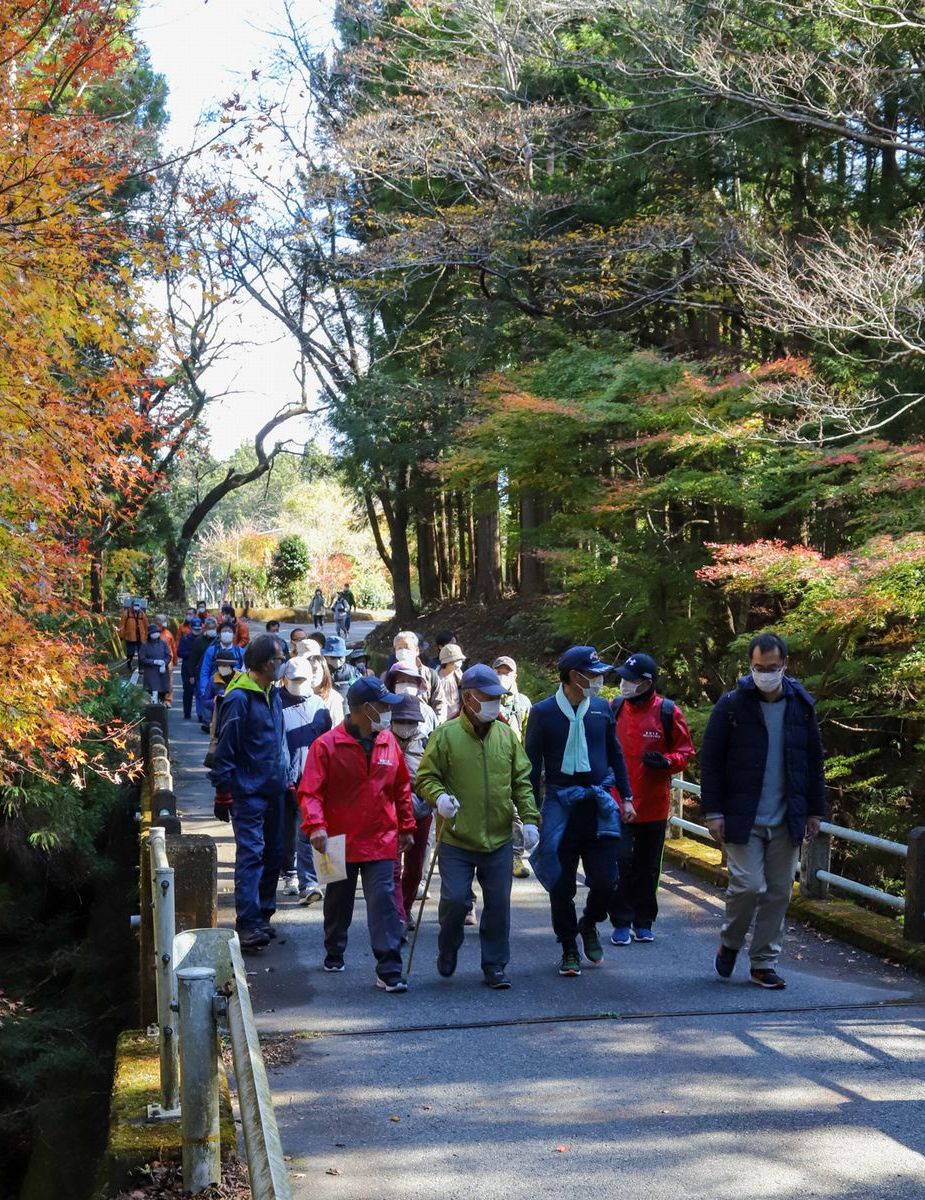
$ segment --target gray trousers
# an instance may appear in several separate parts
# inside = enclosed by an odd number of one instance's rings
[[[787,907],[791,898],[799,849],[793,846],[788,828],[784,824],[768,828],[754,827],[746,845],[725,844],[729,883],[726,893],[726,918],[721,930],[721,942],[725,946],[738,952],[743,946],[754,918],[754,926],[750,949],[750,959],[753,967],[763,969],[776,967],[782,946]]]
[[[505,969],[510,957],[510,901],[512,885],[512,847],[510,841],[491,853],[470,851],[442,842],[438,853],[441,887],[438,915],[440,928],[438,942],[440,953],[448,955],[457,953],[464,940],[464,920],[471,901],[473,877],[477,878],[482,891],[483,907],[480,922],[481,965],[484,971]]]
[[[347,945],[349,929],[352,921],[358,876],[362,878],[370,943],[377,962],[376,974],[383,980],[391,982],[401,977],[402,969],[401,946],[402,927],[395,899],[394,859],[346,863],[348,879],[327,884],[323,906],[326,961],[342,962]]]

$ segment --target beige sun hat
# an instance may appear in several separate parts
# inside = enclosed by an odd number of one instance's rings
[[[449,643],[440,649],[439,658],[440,666],[465,661],[465,656],[458,644],[454,643]]]

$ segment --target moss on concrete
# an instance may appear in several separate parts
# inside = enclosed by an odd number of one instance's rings
[[[179,1120],[152,1122],[146,1120],[147,1106],[159,1101],[159,1055],[157,1040],[141,1031],[126,1031],[118,1038],[110,1110],[110,1122],[106,1158],[106,1187],[111,1195],[127,1187],[133,1173],[147,1163],[180,1161],[181,1156],[181,1132]],[[237,1151],[237,1138],[226,1072],[220,1063],[220,1134],[223,1160]]]
[[[900,924],[891,917],[873,912],[847,900],[839,899],[814,900],[801,895],[796,887],[788,912],[791,917],[803,921],[848,943],[921,972],[925,972],[925,945],[905,941]],[[722,862],[720,848],[689,838],[667,839],[665,846],[665,858],[674,865],[719,887],[725,888],[728,882],[728,873]]]

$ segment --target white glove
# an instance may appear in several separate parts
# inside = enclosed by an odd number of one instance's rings
[[[166,664],[162,662],[159,666],[159,669],[161,673],[166,672],[167,666],[166,668]]]
[[[444,792],[438,796],[436,807],[438,814],[446,820],[452,820],[458,812],[460,807],[459,801],[453,796]]]
[[[523,824],[523,839],[525,852],[530,853],[538,845],[540,838],[540,834],[537,825],[533,824]]]

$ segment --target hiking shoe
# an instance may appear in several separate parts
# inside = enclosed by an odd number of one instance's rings
[[[602,964],[604,955],[602,946],[595,926],[580,927],[579,932],[585,957],[592,966],[598,966]]]
[[[269,944],[270,938],[266,930],[262,928],[245,931],[239,932],[239,940],[242,951],[248,952],[258,950],[264,948]]]
[[[525,863],[522,856],[518,855],[514,855],[513,860],[513,868],[512,872],[514,877],[521,879],[530,877],[531,873],[530,869]]]
[[[496,970],[487,970],[483,972],[484,981],[486,985],[495,990],[508,990],[511,986],[511,980],[501,968]]]
[[[751,982],[765,989],[780,990],[786,987],[785,981],[774,969],[766,968],[752,968],[749,977]]]
[[[737,957],[738,951],[732,949],[723,945],[721,945],[714,959],[714,969],[717,975],[723,979],[729,979],[733,972]]]
[[[464,926],[471,927],[476,926],[477,922],[475,907],[474,906],[467,911],[464,922]]]
[[[416,923],[415,918],[413,914],[409,914],[406,923],[405,927],[407,932],[413,932],[416,928]]]
[[[406,980],[401,977],[395,977],[389,980],[385,980],[376,975],[376,987],[389,993],[404,993],[408,991],[408,985]]]
[[[330,958],[326,957],[323,963],[323,971],[330,973],[338,973],[345,971],[345,964],[343,959]]]
[[[440,953],[437,958],[436,963],[438,972],[442,977],[447,978],[451,977],[455,972],[457,965],[457,953],[447,954]]]
[[[269,940],[276,940],[278,936],[277,930],[274,928],[267,922],[263,927],[266,935]]]
[[[632,939],[631,935],[631,931],[629,927],[615,927],[612,933],[610,940],[612,945],[617,946],[625,946],[631,944]]]
[[[645,927],[634,927],[632,933],[633,938],[636,942],[645,943],[652,943],[655,939],[651,928]]]
[[[563,951],[562,957],[558,966],[558,972],[560,976],[571,977],[577,977],[581,975],[581,970],[580,959],[576,948],[570,948]]]
[[[309,886],[311,887],[299,890],[298,894],[299,898],[299,905],[305,907],[323,900],[323,892],[316,886]]]
[[[282,895],[299,896],[299,891],[298,878],[295,872],[285,874],[283,881]]]

